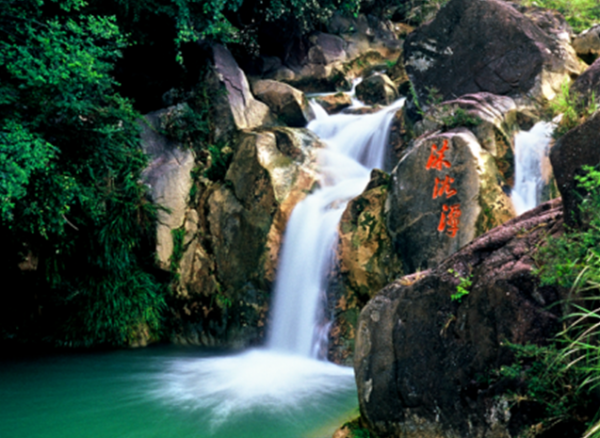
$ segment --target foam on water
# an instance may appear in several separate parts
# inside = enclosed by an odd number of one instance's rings
[[[258,409],[278,413],[292,412],[310,401],[316,402],[321,398],[329,394],[354,390],[354,376],[352,368],[338,366],[329,362],[316,360],[301,356],[279,353],[264,349],[256,349],[237,355],[220,357],[193,359],[179,359],[171,362],[166,370],[161,376],[161,386],[154,392],[158,398],[186,409],[205,411],[211,411],[210,421],[213,428],[219,426],[233,414],[242,416]]]

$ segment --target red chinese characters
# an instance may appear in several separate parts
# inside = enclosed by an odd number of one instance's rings
[[[435,179],[435,184],[432,199],[437,199],[435,198],[440,197],[445,194],[447,198],[454,196],[457,192],[455,189],[451,188],[451,184],[454,182],[454,178],[449,177],[447,174],[443,180],[437,177]]]
[[[460,204],[456,204],[451,206],[443,205],[442,212],[440,220],[438,227],[438,232],[446,232],[448,236],[454,238],[459,228],[459,219],[461,215]]]
[[[437,147],[434,143],[431,149],[431,153],[426,166],[426,170],[435,169],[440,170],[444,167],[450,168],[451,166],[450,162],[444,159],[445,157],[445,151],[448,150],[448,140],[444,140],[442,146],[438,152]]]
[[[459,221],[462,213],[460,209],[460,203],[452,205],[443,204],[440,220],[438,227],[438,232],[445,232],[449,237],[454,238],[459,230]],[[445,138],[440,149],[433,143],[430,155],[426,165],[426,170],[436,170],[441,171],[445,168],[451,168],[451,163],[445,158],[445,153],[448,149],[448,140]],[[447,199],[457,194],[457,190],[451,186],[455,179],[446,174],[443,178],[435,177],[435,183],[432,196],[432,200],[443,196]]]

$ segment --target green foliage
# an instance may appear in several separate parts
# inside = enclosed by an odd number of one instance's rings
[[[563,15],[576,33],[580,32],[591,27],[593,25],[600,22],[600,5],[597,0],[520,0],[520,3],[529,6],[536,6],[544,8],[556,10]]]
[[[449,0],[380,0],[383,10],[394,11],[396,17],[401,18],[403,21],[415,26],[418,26],[433,19],[437,13]]]
[[[184,240],[186,232],[184,227],[180,228],[171,230],[172,237],[173,241],[173,249],[170,258],[170,271],[178,275],[179,264],[184,252]]]
[[[549,106],[552,118],[561,115],[561,119],[553,133],[553,138],[559,138],[567,132],[581,124],[590,116],[594,114],[599,109],[594,92],[588,100],[577,94],[570,92],[569,81],[565,81],[561,86],[561,90],[550,103]]]
[[[44,170],[51,162],[57,151],[51,144],[29,132],[15,120],[5,120],[5,124],[0,131],[0,218],[5,222],[12,224],[14,203],[27,195],[27,188],[31,175]]]
[[[535,272],[540,276],[542,284],[557,285],[575,290],[587,284],[600,283],[600,171],[585,165],[585,175],[575,177],[579,182],[579,187],[586,190],[588,194],[581,200],[579,207],[583,224],[579,229],[568,230],[565,234],[557,238],[550,238],[545,246],[540,248],[537,255],[536,262],[539,267]]]
[[[351,14],[356,14],[361,0],[322,0],[318,1],[296,0],[265,0],[258,2],[247,0],[90,0],[91,10],[118,16],[118,20],[130,27],[138,43],[148,43],[150,34],[154,31],[150,24],[158,17],[163,17],[175,24],[175,43],[177,60],[183,64],[182,48],[185,44],[204,40],[224,43],[245,42],[247,46],[253,42],[252,37],[257,25],[264,22],[283,21],[290,24],[288,29],[296,29],[302,33],[306,33],[323,25],[336,10]]]
[[[458,272],[453,269],[449,269],[448,272],[454,276],[455,278],[459,279],[459,283],[456,287],[456,293],[451,295],[451,300],[461,302],[462,298],[470,293],[470,288],[472,285],[472,280],[473,274],[470,274],[466,277],[461,276]]]
[[[233,153],[229,147],[221,143],[214,145],[210,144],[207,146],[210,154],[210,163],[205,172],[205,177],[213,181],[223,181],[232,158]]]
[[[543,431],[547,430],[561,423],[590,423],[597,408],[598,401],[594,397],[590,387],[582,384],[587,378],[587,373],[580,367],[574,366],[565,358],[564,353],[568,348],[568,344],[559,344],[555,346],[542,347],[534,345],[528,345],[506,344],[515,353],[515,362],[509,366],[504,366],[498,371],[496,378],[503,378],[516,383],[515,389],[509,393],[509,400],[515,407],[526,402],[540,407],[537,411],[539,416],[531,420],[538,422],[537,429]]]
[[[447,129],[452,129],[458,127],[474,127],[479,125],[482,121],[479,117],[470,115],[467,111],[460,107],[452,108],[445,107],[441,110],[443,110],[445,114],[442,118],[441,121],[446,128]]]
[[[201,111],[195,110],[186,103],[182,103],[161,117],[161,130],[163,134],[186,146],[191,148],[196,144],[206,140],[209,136],[210,128],[209,116],[207,118],[208,104],[202,107]]]
[[[162,287],[148,271],[142,248],[152,231],[155,208],[146,201],[146,190],[138,180],[147,160],[139,147],[137,115],[129,102],[115,92],[116,84],[112,74],[113,66],[127,43],[113,18],[86,14],[84,1],[11,0],[0,3],[0,153],[2,178],[0,182],[0,230],[15,245],[26,243],[41,260],[39,289],[46,292],[47,311],[65,316],[50,338],[61,345],[87,345],[98,343],[120,344],[128,342],[140,325],[157,331],[163,306]]]
[[[342,427],[348,429],[350,433],[350,438],[377,438],[377,436],[367,428],[363,427],[360,417],[358,417],[351,421],[345,423]]]
[[[504,377],[520,378],[524,385],[525,390],[517,394],[544,406],[543,424],[548,427],[556,423],[575,421],[587,423],[589,428],[587,437],[600,438],[600,413],[598,395],[600,384],[600,274],[600,171],[587,166],[585,175],[577,176],[579,187],[588,192],[580,204],[582,223],[580,228],[567,230],[561,237],[548,239],[547,244],[539,249],[536,260],[539,267],[536,272],[540,276],[542,284],[569,288],[572,294],[564,305],[572,309],[565,319],[565,328],[556,337],[555,344],[549,347],[521,346],[511,346],[517,355],[517,361],[513,366],[504,368],[501,372]]]

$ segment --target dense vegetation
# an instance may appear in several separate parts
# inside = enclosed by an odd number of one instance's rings
[[[270,0],[265,2],[209,0],[7,0],[0,3],[0,235],[3,245],[5,283],[19,284],[20,293],[6,286],[1,315],[0,338],[38,341],[44,339],[54,345],[130,344],[142,333],[159,336],[169,277],[155,270],[153,256],[153,222],[156,207],[149,203],[147,191],[139,177],[147,162],[139,147],[137,120],[141,113],[161,106],[160,95],[170,88],[195,86],[201,66],[195,56],[184,57],[201,40],[218,41],[251,48],[260,42],[260,28],[271,22],[297,36],[320,26],[338,10],[352,15],[359,11],[360,0],[329,0],[318,2],[299,0]],[[163,62],[172,72],[165,78],[155,66]],[[216,146],[206,144],[207,154],[220,156]]]
[[[539,422],[531,431],[535,436],[545,432],[550,436],[582,436],[596,438],[600,436],[600,213],[600,171],[588,166],[585,175],[578,177],[580,188],[587,193],[580,205],[582,224],[580,228],[567,230],[561,237],[548,239],[547,244],[540,248],[536,261],[539,266],[538,273],[543,284],[562,287],[570,291],[570,298],[561,304],[566,310],[565,327],[547,347],[531,346],[510,345],[516,354],[517,362],[500,370],[500,375],[521,383],[512,398],[514,403],[528,406],[533,418],[537,418]]]

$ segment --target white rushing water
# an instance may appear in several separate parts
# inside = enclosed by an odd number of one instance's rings
[[[325,357],[328,326],[324,312],[328,274],[332,266],[337,236],[337,226],[348,201],[360,194],[368,183],[371,169],[383,167],[390,124],[395,111],[403,104],[402,100],[374,114],[362,115],[328,115],[321,107],[314,106],[317,118],[307,126],[325,142],[326,147],[320,151],[320,187],[296,206],[287,225],[276,278],[272,311],[272,323],[266,349],[255,349],[239,355],[173,362],[165,374],[159,390],[154,392],[157,397],[190,409],[212,410],[211,421],[212,427],[220,426],[231,414],[241,414],[261,408],[273,411],[287,411],[331,394],[355,390],[353,369],[316,359]]]
[[[535,207],[541,203],[543,189],[548,183],[550,168],[548,156],[551,137],[555,126],[554,122],[538,122],[528,131],[521,131],[515,137],[515,184],[511,193],[511,197],[517,216]]]
[[[369,181],[370,171],[374,168],[383,168],[391,118],[404,101],[399,102],[375,114],[361,115],[340,115],[328,116],[318,105],[314,105],[317,118],[307,126],[328,145],[320,154],[321,187],[296,206],[286,228],[275,287],[275,298],[273,308],[273,321],[268,344],[269,348],[308,357],[319,357],[326,350],[323,344],[327,337],[327,325],[323,323],[324,315],[318,305],[325,301],[328,274],[331,270],[337,238],[337,226],[348,201],[357,196],[363,191]]]

